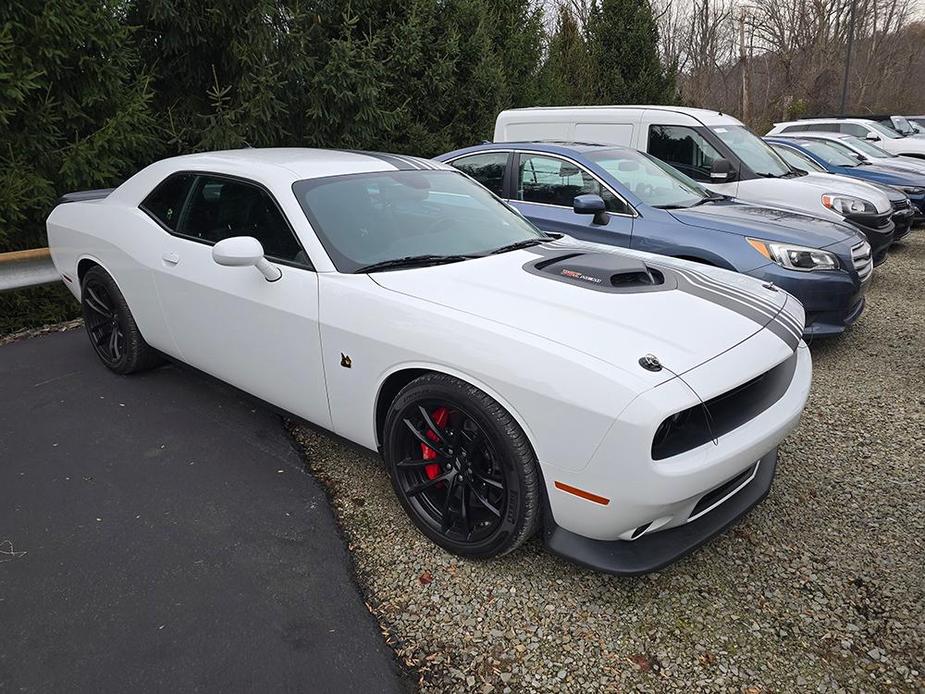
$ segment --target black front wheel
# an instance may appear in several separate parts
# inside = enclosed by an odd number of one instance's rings
[[[143,340],[123,295],[109,274],[98,265],[87,270],[81,282],[81,303],[85,327],[92,346],[101,361],[111,370],[120,374],[126,374],[152,367],[161,362],[161,356]]]
[[[473,557],[493,557],[513,551],[536,531],[540,517],[540,484],[535,455],[520,426],[496,401],[479,389],[447,375],[433,373],[416,378],[397,395],[388,412],[384,429],[384,453],[394,488],[403,507],[421,531],[435,543],[456,554]]]

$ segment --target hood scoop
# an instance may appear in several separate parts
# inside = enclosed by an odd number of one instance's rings
[[[526,271],[539,276],[591,290],[613,293],[632,293],[673,289],[676,283],[670,282],[662,270],[649,266],[639,259],[608,253],[566,253],[533,261],[523,266]]]

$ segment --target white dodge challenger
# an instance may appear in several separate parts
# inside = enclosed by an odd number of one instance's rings
[[[811,383],[811,355],[802,340],[803,310],[793,296],[745,276],[662,257],[546,236],[469,177],[441,163],[399,155],[303,149],[253,149],[175,157],[147,167],[114,190],[66,194],[47,219],[48,239],[55,266],[83,309],[89,341],[106,367],[122,375],[157,364],[166,354],[382,455],[403,508],[424,535],[451,552],[472,558],[508,553],[539,531],[552,551],[599,570],[629,574],[658,569],[719,533],[765,497],[775,472],[777,445],[798,423]]]

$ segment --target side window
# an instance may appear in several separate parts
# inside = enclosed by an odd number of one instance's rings
[[[175,174],[162,181],[148,196],[139,207],[146,212],[170,231],[176,231],[178,220],[192,183],[195,178],[195,174]]]
[[[839,127],[839,131],[853,136],[864,138],[868,135],[868,129],[862,125],[853,123],[841,123]]]
[[[508,157],[508,152],[487,152],[463,157],[452,162],[452,166],[467,174],[500,197],[504,197],[503,192],[504,175]]]
[[[805,124],[799,124],[795,125],[790,125],[783,128],[781,132],[785,133],[790,132],[804,132],[808,130],[809,126]]]
[[[252,236],[260,241],[267,257],[308,265],[308,259],[280,211],[268,193],[256,186],[240,181],[221,177],[204,175],[197,178],[178,233],[188,237],[212,244],[224,239],[236,236]]]
[[[575,197],[584,194],[595,194],[601,196],[609,212],[626,214],[630,213],[628,206],[588,173],[572,163],[555,157],[521,154],[519,167],[516,199],[526,202],[534,202],[571,208]]]
[[[669,126],[651,125],[649,132],[648,152],[698,181],[709,182],[714,160],[722,158],[719,152],[697,132],[693,128],[682,126]]]

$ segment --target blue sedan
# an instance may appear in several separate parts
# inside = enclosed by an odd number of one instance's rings
[[[869,245],[853,227],[787,210],[748,204],[708,192],[697,183],[661,161],[630,148],[577,144],[529,143],[490,143],[454,151],[435,158],[467,173],[510,204],[541,229],[591,241],[692,260],[742,272],[773,283],[797,297],[806,308],[806,335],[836,335],[854,322],[863,311],[868,280],[874,270]]]
[[[925,175],[881,165],[867,160],[861,160],[856,153],[846,146],[834,140],[808,137],[802,136],[798,138],[791,138],[776,136],[763,138],[786,160],[788,153],[794,153],[810,160],[826,172],[845,176],[896,189],[908,197],[914,209],[915,216],[911,223],[925,222]],[[908,224],[904,230],[908,234]],[[897,238],[905,234],[897,233]],[[898,223],[897,232],[901,231]]]

